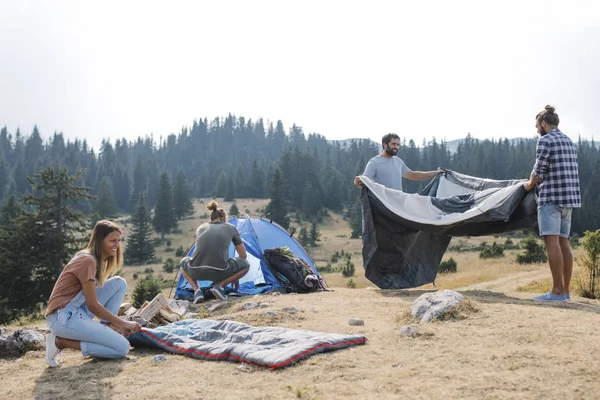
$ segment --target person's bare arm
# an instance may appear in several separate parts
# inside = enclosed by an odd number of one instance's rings
[[[443,168],[433,171],[410,171],[402,176],[410,180],[424,180],[429,179],[434,177],[440,173],[444,172]]]
[[[542,181],[542,179],[536,176],[535,175],[533,171],[532,170],[529,181],[523,184],[524,188],[528,191],[530,191],[534,188],[536,184]]]
[[[360,178],[360,176],[356,176],[354,179],[354,184],[357,188],[361,188],[362,186],[362,182]]]
[[[247,258],[247,253],[245,247],[243,243],[239,244],[240,245],[235,246],[235,250],[236,250],[240,258],[245,259]]]

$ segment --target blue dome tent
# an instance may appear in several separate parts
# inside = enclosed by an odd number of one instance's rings
[[[237,227],[247,252],[247,260],[250,264],[250,270],[240,281],[240,287],[239,292],[243,294],[251,294],[264,293],[273,290],[280,290],[284,287],[275,276],[264,259],[263,254],[264,250],[271,248],[287,246],[295,256],[301,258],[307,262],[315,274],[319,275],[315,264],[310,256],[296,240],[283,228],[277,224],[267,219],[245,217],[231,219],[227,221]],[[180,273],[174,299],[191,299],[193,295],[193,289]],[[211,281],[198,281],[198,285],[204,289],[212,285]],[[230,244],[230,257],[237,256],[233,244]],[[187,255],[192,256],[196,247],[194,243]]]

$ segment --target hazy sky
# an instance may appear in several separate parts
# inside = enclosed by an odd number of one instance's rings
[[[359,137],[379,140],[384,133],[394,132],[422,143],[423,138],[462,139],[468,131],[477,138],[535,137],[534,116],[547,104],[556,105],[563,131],[573,138],[592,138],[600,105],[600,1],[586,1],[457,1],[323,1],[110,1],[0,0],[0,126],[29,135],[35,123],[45,139],[57,130],[69,138],[86,138],[96,149],[102,138],[133,138],[153,133],[155,138],[176,132],[196,119],[233,115],[268,121],[282,120],[287,130],[294,122],[308,133],[317,132],[332,140]]]

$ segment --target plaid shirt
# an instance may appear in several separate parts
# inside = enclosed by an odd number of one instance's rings
[[[581,201],[578,168],[577,147],[571,140],[558,129],[553,129],[551,132],[541,137],[537,143],[536,154],[536,160],[533,170],[533,175],[543,180],[538,185],[538,206],[550,203],[560,206],[577,208],[581,206]]]

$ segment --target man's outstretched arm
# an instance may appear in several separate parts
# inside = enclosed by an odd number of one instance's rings
[[[442,169],[438,169],[434,171],[410,171],[402,176],[410,180],[423,180],[432,178],[445,171]]]

